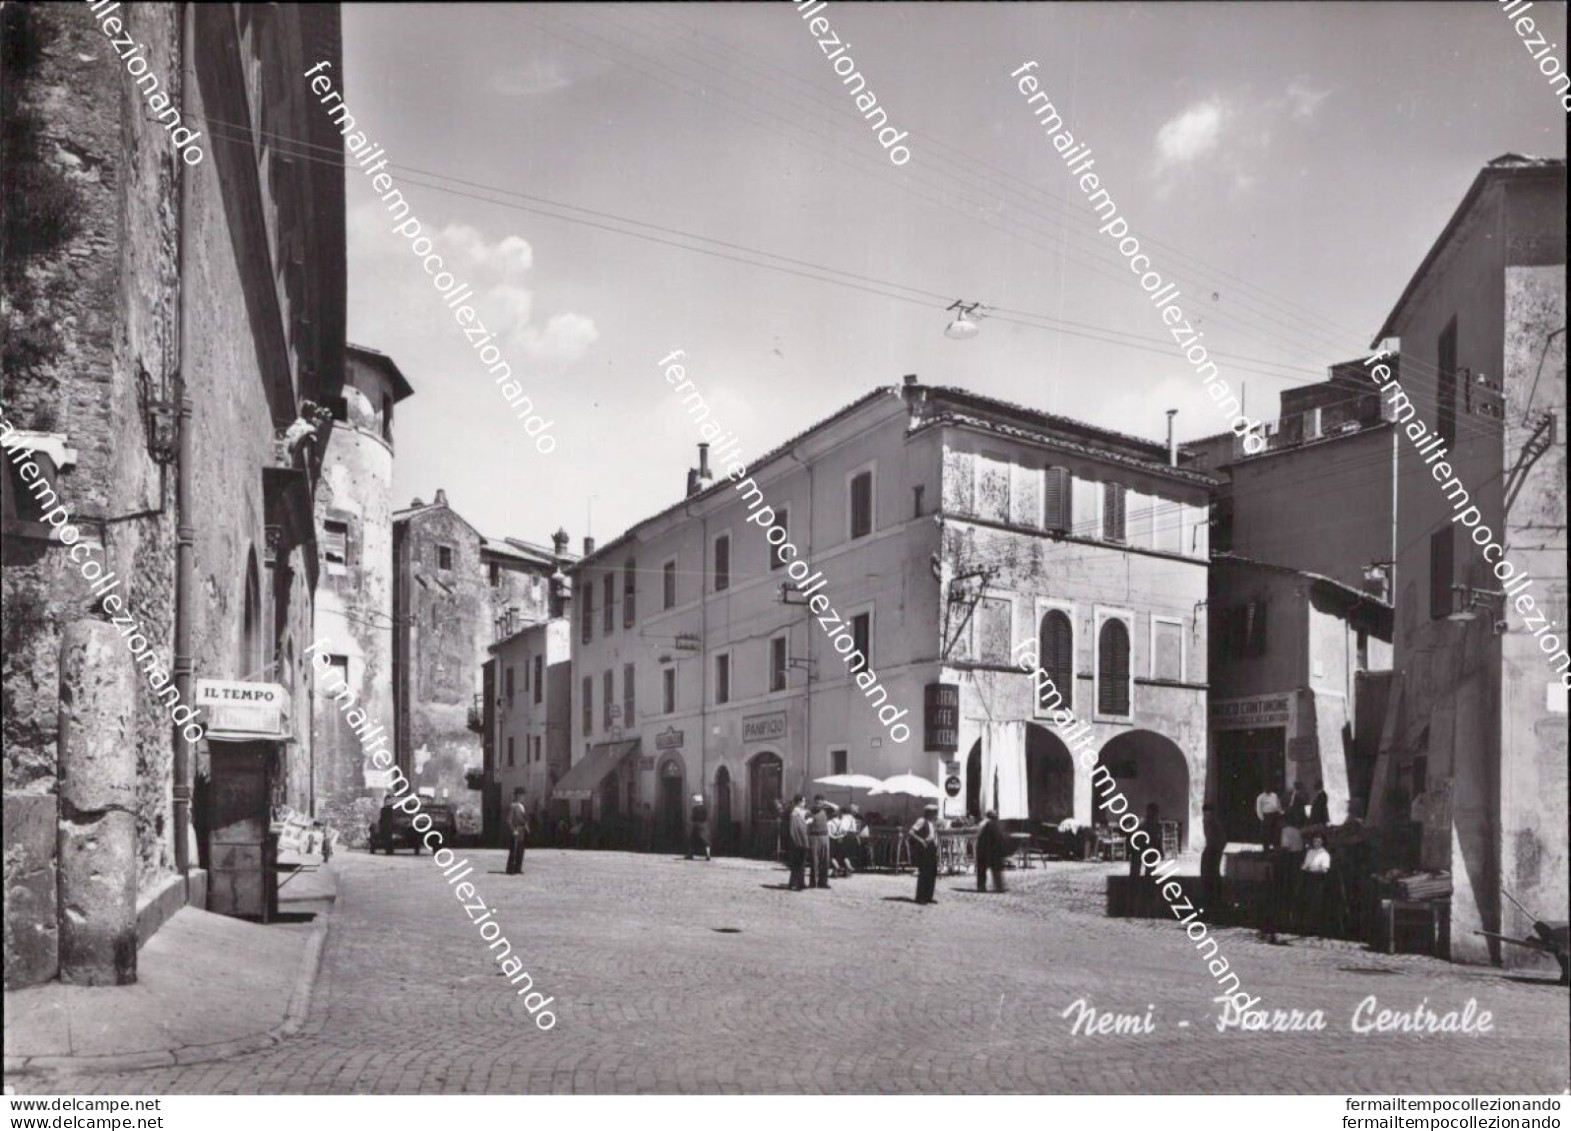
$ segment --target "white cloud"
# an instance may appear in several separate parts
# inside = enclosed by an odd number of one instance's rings
[[[542,362],[567,362],[580,360],[600,335],[592,319],[573,313],[562,313],[548,319],[543,329],[530,325],[520,327],[510,339],[532,360]]]
[[[562,60],[554,58],[536,58],[520,62],[514,69],[505,74],[496,74],[491,77],[489,85],[496,94],[512,97],[529,97],[555,92],[571,86],[575,80],[569,73]]]
[[[1163,125],[1157,135],[1158,169],[1164,169],[1188,165],[1218,148],[1224,126],[1231,116],[1229,108],[1218,97],[1190,106]]]
[[[403,236],[394,232],[385,204],[372,199],[349,209],[348,223],[352,314],[359,337],[372,345],[419,339],[417,366],[423,364],[442,370],[473,364],[472,349]],[[542,325],[534,322],[536,296],[533,249],[525,238],[511,233],[493,241],[474,226],[454,222],[430,234],[434,252],[443,257],[443,268],[474,289],[471,305],[514,363],[565,363],[581,359],[600,335],[592,318],[576,312],[559,312],[548,317]]]

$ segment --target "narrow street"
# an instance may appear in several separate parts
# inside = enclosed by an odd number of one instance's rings
[[[19,1077],[19,1092],[116,1093],[1013,1092],[1546,1093],[1567,1088],[1571,1027],[1563,987],[1422,958],[1377,956],[1351,944],[1313,943],[1271,949],[1238,929],[1218,933],[1223,953],[1266,1007],[1325,1011],[1324,1032],[1217,1033],[1210,977],[1182,933],[1169,923],[1101,919],[1097,866],[1066,865],[1010,875],[1009,894],[978,896],[971,876],[941,878],[935,907],[913,906],[909,877],[859,876],[826,892],[788,893],[783,871],[755,861],[686,862],[674,857],[531,849],[522,880],[504,876],[500,851],[472,851],[476,885],[558,1017],[552,1032],[537,1030],[429,857],[340,855],[340,897],[309,1021],[302,1035],[269,1052],[184,1068],[49,1081]],[[1461,1010],[1471,997],[1493,1016],[1487,1035],[1356,1034],[1349,1020],[1370,993],[1388,1010]],[[1153,1004],[1154,1033],[1073,1037],[1063,1010],[1080,997],[1099,1010],[1142,1015]]]

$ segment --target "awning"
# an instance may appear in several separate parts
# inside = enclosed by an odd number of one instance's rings
[[[590,799],[606,776],[618,770],[625,761],[640,749],[640,739],[602,744],[591,748],[588,754],[570,769],[553,790],[552,796],[557,799],[573,801]]]

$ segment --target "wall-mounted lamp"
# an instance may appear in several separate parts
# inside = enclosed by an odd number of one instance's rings
[[[158,464],[170,464],[177,458],[179,433],[178,403],[181,386],[180,377],[174,377],[174,396],[166,398],[159,396],[152,378],[138,361],[138,390],[149,454]]]

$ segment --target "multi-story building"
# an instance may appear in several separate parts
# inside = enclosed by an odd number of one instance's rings
[[[324,390],[333,423],[316,498],[316,527],[321,560],[315,611],[314,640],[323,642],[334,687],[341,680],[370,719],[393,729],[392,637],[393,633],[392,475],[394,406],[413,392],[394,360],[377,351],[354,345],[347,347],[342,386]],[[351,803],[385,782],[386,773],[373,765],[335,698],[321,695],[313,701],[314,750],[309,805],[354,842],[367,824]]]
[[[483,666],[500,624],[520,626],[550,618],[550,578],[565,560],[549,549],[516,539],[488,539],[448,505],[446,493],[439,488],[431,505],[415,499],[408,508],[393,513],[393,687],[397,762],[414,786],[455,806],[461,834],[478,835],[482,830],[483,743],[480,716]]]
[[[1184,445],[1185,465],[1211,471],[1220,481],[1214,501],[1212,550],[1331,578],[1358,589],[1389,594],[1389,572],[1396,548],[1396,456],[1399,437],[1390,421],[1391,411],[1360,360],[1331,365],[1327,381],[1282,390],[1279,418],[1262,423],[1265,447],[1257,453],[1246,452],[1240,439],[1228,432]]]
[[[1542,961],[1520,947],[1501,947],[1475,931],[1529,934],[1531,923],[1502,896],[1503,890],[1547,918],[1563,917],[1568,900],[1565,502],[1566,163],[1506,154],[1484,166],[1384,323],[1373,347],[1400,356],[1399,378],[1381,379],[1399,414],[1395,664],[1398,673],[1370,813],[1392,828],[1415,827],[1414,863],[1450,870],[1453,884],[1451,950],[1457,960],[1515,964]]]
[[[948,786],[950,814],[996,805],[1006,819],[1091,821],[1090,772],[1074,761],[1016,659],[1015,644],[1040,641],[1045,662],[1131,803],[1155,802],[1187,828],[1197,821],[1205,771],[1205,622],[1210,476],[1174,466],[1167,446],[908,377],[903,387],[877,389],[747,466],[727,465],[739,483],[711,479],[705,444],[686,498],[581,559],[575,572],[573,767],[554,792],[602,820],[648,815],[667,841],[681,836],[689,794],[704,793],[722,841],[768,827],[771,803],[830,774],[916,774]],[[787,586],[787,564],[766,540],[754,488],[824,585]],[[843,658],[864,655],[877,688]],[[898,815],[901,800],[873,798],[867,804]]]
[[[529,625],[491,645],[494,665],[494,775],[502,808],[522,799],[540,832],[551,817],[551,791],[568,770],[571,753],[570,721],[572,712],[571,623],[560,611],[567,603],[560,601],[557,615],[541,623]]]
[[[254,905],[267,886],[261,865],[269,802],[308,803],[312,749],[307,662],[318,561],[312,512],[326,430],[316,406],[342,379],[346,276],[342,168],[333,160],[299,161],[289,146],[336,153],[343,138],[301,95],[300,74],[311,61],[341,59],[337,5],[5,5],[4,200],[6,219],[4,389],[7,438],[35,458],[4,462],[4,593],[5,983],[133,978],[138,910],[151,923],[186,901],[228,911]],[[265,694],[271,707],[249,716],[215,707],[226,691]],[[141,45],[141,71],[128,74],[108,42],[123,35]],[[200,722],[182,724],[171,703],[203,709]],[[49,537],[67,511],[75,543]],[[215,813],[227,838],[219,852],[208,818]],[[108,617],[133,620],[137,633],[124,637]]]
[[[1380,597],[1325,576],[1220,553],[1213,557],[1210,578],[1210,785],[1207,791],[1232,841],[1258,841],[1262,830],[1253,806],[1264,785],[1300,785],[1308,791],[1323,782],[1333,823],[1363,812],[1373,774],[1385,703],[1384,680],[1367,681],[1366,672],[1388,672],[1391,664],[1392,610]]]

